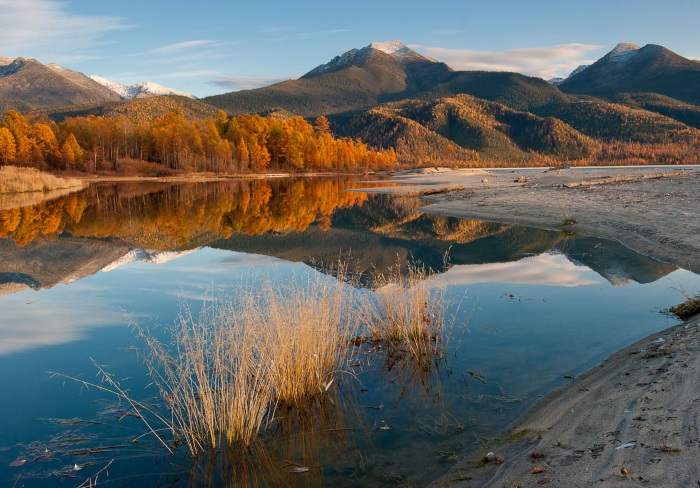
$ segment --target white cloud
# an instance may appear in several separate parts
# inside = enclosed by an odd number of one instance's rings
[[[67,11],[65,3],[52,0],[0,0],[0,47],[3,55],[15,57],[20,56],[41,58],[45,61],[51,60],[60,61],[86,59],[98,55],[93,50],[99,38],[108,32],[128,28],[121,17],[76,15]]]
[[[468,285],[478,283],[491,283],[495,282],[516,284],[539,285],[570,287],[590,285],[603,282],[602,278],[593,275],[587,267],[577,266],[561,254],[545,253],[540,255],[522,259],[514,262],[485,264],[481,265],[460,265],[452,267],[444,274],[439,276],[436,280],[444,280],[450,285]]]
[[[215,41],[209,40],[194,40],[190,41],[187,41],[175,43],[163,46],[149,51],[151,53],[168,54],[177,53],[181,52],[188,51],[194,48],[200,48],[204,46],[210,45]]]
[[[262,87],[267,86],[290,79],[288,78],[269,77],[259,76],[220,76],[208,82],[208,84],[230,91],[235,91]]]
[[[465,70],[506,71],[517,72],[532,76],[537,76],[547,79],[557,76],[567,77],[576,67],[582,64],[590,64],[596,60],[587,57],[589,52],[599,50],[604,46],[575,43],[561,45],[515,49],[500,51],[485,51],[459,50],[436,47],[413,47],[423,54],[444,62],[454,69]]]

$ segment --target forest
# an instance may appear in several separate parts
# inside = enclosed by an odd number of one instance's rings
[[[78,171],[93,173],[105,171],[163,176],[177,172],[209,172],[225,174],[259,173],[269,171],[296,172],[310,170],[354,171],[396,168],[398,162],[394,149],[374,150],[358,139],[333,137],[327,118],[318,116],[313,125],[300,117],[268,117],[246,114],[230,118],[221,110],[214,119],[187,120],[180,112],[172,111],[148,121],[139,121],[122,115],[110,118],[91,115],[68,118],[59,123],[44,117],[34,121],[15,111],[9,110],[0,124],[0,164],[31,167],[51,171]]]

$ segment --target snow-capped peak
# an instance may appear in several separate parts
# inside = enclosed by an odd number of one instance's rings
[[[394,55],[399,57],[408,53],[410,49],[398,40],[392,40],[384,42],[375,42],[371,43],[369,47],[374,49],[379,50],[387,54]]]
[[[606,53],[605,59],[611,62],[616,63],[621,63],[627,61],[636,55],[640,48],[639,46],[629,43],[621,42],[612,50],[607,54]]]
[[[330,62],[317,67],[305,74],[302,78],[307,78],[339,70],[354,65],[359,66],[372,56],[373,51],[380,51],[391,56],[399,59],[403,62],[420,61],[426,61],[438,62],[437,60],[422,55],[414,51],[399,41],[395,40],[381,42],[374,42],[360,49],[352,49],[339,56],[334,57]]]
[[[574,70],[573,70],[569,76],[570,77],[575,75],[583,71],[589,67],[591,65],[580,65]]]
[[[128,86],[123,84],[117,83],[111,81],[96,75],[91,75],[90,78],[113,91],[122,97],[127,99],[166,95],[175,95],[184,96],[190,98],[196,98],[192,95],[184,92],[169,88],[163,86],[152,82],[143,82]]]
[[[189,250],[177,252],[178,251],[149,251],[135,248],[130,250],[124,255],[101,269],[104,272],[108,272],[125,265],[139,261],[155,264],[162,264],[198,251],[201,248],[197,247],[197,248]]]
[[[437,61],[431,58],[423,56],[414,51],[396,39],[383,42],[372,42],[367,48],[381,51],[397,58],[406,60],[419,59],[433,61]]]
[[[559,86],[564,80],[565,82],[565,78],[559,77],[554,77],[547,80],[546,81],[552,85],[557,86]]]

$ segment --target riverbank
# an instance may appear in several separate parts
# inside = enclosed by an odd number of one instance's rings
[[[545,485],[553,487],[616,486],[691,487],[700,484],[700,466],[697,462],[700,436],[700,317],[644,339],[616,353],[600,365],[577,377],[567,386],[544,397],[520,419],[477,452],[467,458],[434,484],[434,488],[499,487],[533,487]]]
[[[605,362],[574,379],[569,385],[544,397],[520,419],[477,452],[471,453],[436,483],[434,488],[475,487],[682,486],[700,485],[700,468],[697,463],[700,433],[700,317],[646,338],[612,355]],[[546,171],[515,170],[511,172],[465,171],[399,175],[393,180],[410,186],[382,188],[375,191],[426,194],[430,204],[420,210],[432,213],[583,233],[614,239],[641,252],[696,272],[700,271],[700,223],[696,217],[700,202],[700,174],[697,170],[608,168]]]

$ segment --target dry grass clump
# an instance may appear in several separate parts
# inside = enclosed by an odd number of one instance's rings
[[[362,322],[367,325],[372,339],[388,344],[388,360],[395,363],[408,356],[413,363],[429,370],[440,359],[445,350],[445,342],[449,337],[445,316],[447,305],[445,297],[445,285],[432,280],[434,273],[418,263],[410,263],[404,272],[398,264],[390,273],[374,275],[374,299],[365,301],[361,307]]]
[[[334,380],[334,375],[343,369],[353,349],[347,347],[346,339],[354,334],[356,329],[346,287],[340,282],[328,279],[312,278],[305,282],[297,281],[283,285],[268,283],[263,289],[257,305],[260,315],[258,322],[267,328],[264,339],[271,355],[270,362],[273,389],[277,400],[286,404],[297,404],[310,396],[328,390]]]
[[[198,316],[194,317],[188,306],[184,308],[171,332],[173,344],[164,344],[148,334],[143,333],[148,345],[147,365],[171,415],[171,426],[175,442],[183,441],[194,456],[220,446],[235,443],[250,444],[269,421],[274,411],[274,406],[269,363],[261,361],[264,346],[260,328],[246,326],[252,322],[251,310],[235,310],[230,302],[217,301],[204,307]]]
[[[700,313],[700,295],[692,296],[685,294],[686,300],[683,302],[669,308],[668,311],[675,315],[681,319],[686,320]]]
[[[67,178],[60,178],[33,168],[24,168],[12,166],[2,166],[0,169],[0,194],[32,192],[47,192],[60,189],[71,188],[82,188],[86,186],[86,183],[80,180]]]
[[[194,456],[220,446],[250,445],[274,419],[274,413],[279,405],[299,405],[315,395],[324,394],[330,389],[338,372],[342,370],[352,352],[345,339],[353,334],[355,326],[349,309],[348,288],[341,282],[317,275],[306,280],[296,278],[285,284],[268,279],[263,281],[258,292],[240,286],[231,297],[213,299],[195,318],[188,306],[184,308],[171,332],[172,344],[164,344],[148,333],[143,333],[148,345],[147,365],[171,413],[173,431],[176,439],[182,438]]]

